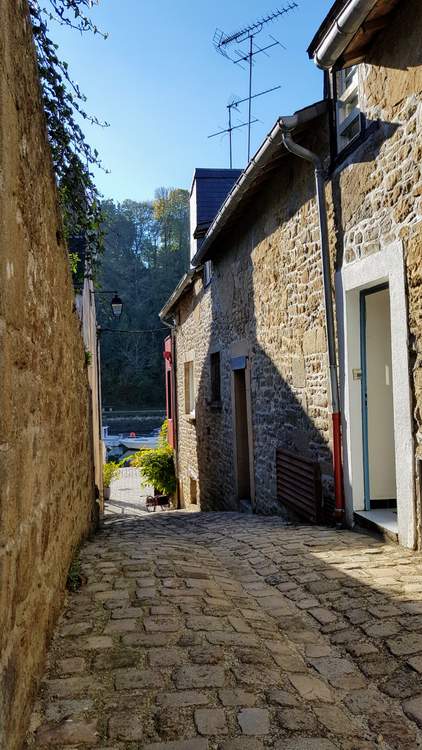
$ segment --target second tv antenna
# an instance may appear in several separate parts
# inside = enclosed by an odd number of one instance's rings
[[[298,7],[296,2],[292,0],[289,4],[262,17],[253,23],[230,34],[225,33],[219,29],[215,31],[213,42],[216,50],[228,59],[242,67],[246,65],[249,71],[249,90],[248,97],[237,102],[248,101],[248,121],[244,125],[248,125],[248,163],[250,158],[250,150],[252,115],[252,99],[275,89],[270,89],[259,94],[252,95],[252,71],[255,55],[262,53],[267,54],[268,49],[281,44],[275,38],[270,36],[270,43],[262,47],[256,45],[254,39],[262,30],[264,26]],[[229,127],[227,131],[231,140],[231,133],[233,129],[230,122],[230,108],[229,110]],[[247,43],[247,49],[237,48],[233,50],[233,46]]]
[[[228,127],[208,136],[209,139],[220,135],[229,134],[229,158],[230,170],[233,166],[232,132],[232,131],[241,128],[251,125],[259,121],[256,118],[246,122],[234,125],[232,123],[232,109],[238,110],[238,106],[244,102],[249,101],[249,97],[238,99],[237,97],[232,99],[226,107],[228,111]],[[281,86],[279,85],[251,96],[251,100],[281,88]]]

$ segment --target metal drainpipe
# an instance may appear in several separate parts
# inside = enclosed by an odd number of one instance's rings
[[[282,136],[284,145],[289,152],[312,163],[314,167],[319,218],[324,297],[330,380],[332,421],[333,427],[333,463],[335,490],[335,521],[339,524],[344,524],[344,497],[342,459],[341,430],[341,418],[335,337],[334,318],[331,288],[331,275],[327,215],[323,167],[320,158],[314,153],[293,141],[290,130],[285,127]]]

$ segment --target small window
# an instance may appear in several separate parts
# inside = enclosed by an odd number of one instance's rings
[[[339,153],[361,133],[361,113],[359,107],[358,66],[355,65],[336,72],[336,117],[337,139],[337,149]]]
[[[211,384],[211,401],[214,403],[221,401],[221,385],[220,362],[220,352],[215,352],[210,355]]]
[[[194,412],[195,404],[194,377],[194,365],[193,361],[189,361],[184,364],[184,380],[185,402],[185,414],[191,414]]]
[[[212,261],[206,261],[204,265],[203,274],[203,280],[204,286],[206,286],[210,283],[212,276],[213,269],[212,266]]]

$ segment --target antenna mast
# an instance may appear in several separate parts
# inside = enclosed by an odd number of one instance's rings
[[[297,3],[293,0],[287,5],[264,16],[253,23],[230,34],[225,33],[219,29],[215,31],[213,42],[215,49],[221,54],[232,62],[243,67],[246,63],[249,73],[249,90],[248,97],[236,103],[248,101],[248,122],[235,127],[248,126],[248,163],[250,158],[251,144],[251,125],[257,120],[252,120],[252,99],[279,88],[278,86],[258,94],[252,95],[252,72],[255,56],[261,53],[267,54],[267,50],[277,45],[283,46],[274,37],[270,36],[270,43],[263,47],[258,47],[255,43],[254,39],[262,30],[265,25],[274,21],[297,7]],[[232,153],[231,134],[234,127],[231,126],[231,108],[236,104],[232,103],[228,105],[229,117],[229,129],[211,135],[211,137],[228,131],[230,142],[230,165],[232,161]],[[247,49],[234,49],[235,57],[231,56],[231,45],[239,45],[247,43]]]

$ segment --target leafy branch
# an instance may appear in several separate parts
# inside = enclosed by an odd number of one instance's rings
[[[108,35],[100,30],[84,12],[82,9],[85,6],[91,8],[94,4],[98,4],[98,0],[50,0],[50,4],[52,8],[53,12],[47,10],[47,8],[43,8],[43,12],[51,20],[55,20],[62,25],[66,25],[81,32],[90,31],[95,34],[99,33],[105,40]]]
[[[101,196],[95,184],[92,171],[93,166],[103,168],[98,152],[88,144],[77,118],[104,127],[109,126],[86,112],[84,106],[86,97],[69,73],[68,63],[58,57],[58,46],[50,39],[48,22],[55,20],[81,32],[91,32],[105,37],[84,10],[92,7],[94,0],[48,0],[49,7],[42,6],[38,0],[28,0],[35,44],[47,127],[63,220],[66,240],[77,237],[82,240],[83,253],[78,249],[79,263],[75,264],[74,251],[70,252],[72,269],[77,269],[78,282],[86,274],[92,274],[103,246],[103,216],[101,208]]]

